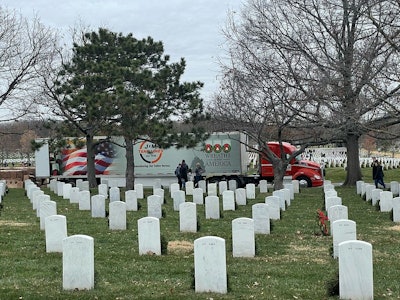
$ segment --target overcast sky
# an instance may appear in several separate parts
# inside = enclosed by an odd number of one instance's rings
[[[185,81],[202,81],[205,85],[201,92],[203,97],[206,101],[217,88],[218,58],[224,55],[221,47],[224,40],[221,31],[226,22],[228,11],[239,11],[242,0],[196,0],[192,1],[184,0],[65,0],[61,1],[47,0],[0,0],[0,5],[9,9],[14,9],[29,18],[36,14],[44,24],[67,33],[68,29],[82,23],[96,30],[100,27],[104,27],[114,32],[131,33],[137,38],[151,36],[154,40],[163,42],[165,53],[171,56],[171,62],[178,62],[181,57],[185,58],[187,65],[184,78]]]

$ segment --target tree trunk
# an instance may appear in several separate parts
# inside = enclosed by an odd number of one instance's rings
[[[359,142],[359,137],[360,136],[356,135],[349,134],[346,139],[347,153],[347,174],[346,179],[343,185],[346,186],[355,186],[357,181],[362,179],[362,175],[359,160],[359,147],[358,140]]]
[[[125,137],[126,153],[126,189],[129,190],[133,190],[134,188],[134,179],[135,181],[134,174],[134,163],[133,146],[132,139]]]
[[[285,175],[286,171],[287,163],[284,163],[282,159],[273,159],[272,161],[274,176],[274,190],[279,190],[283,188],[283,179]]]
[[[89,183],[89,187],[91,188],[95,188],[97,187],[97,183],[95,169],[95,158],[94,147],[93,136],[91,135],[86,135],[87,156],[87,179]]]

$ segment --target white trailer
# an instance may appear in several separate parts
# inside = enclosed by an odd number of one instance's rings
[[[152,186],[156,178],[161,180],[161,185],[169,185],[177,180],[174,173],[179,162],[185,160],[190,169],[194,172],[196,164],[200,163],[204,171],[203,175],[210,181],[235,179],[239,182],[253,178],[247,176],[249,161],[249,156],[246,150],[246,135],[238,132],[218,133],[211,134],[207,140],[192,148],[178,148],[173,146],[164,150],[151,142],[144,140],[136,141],[134,145],[134,165],[135,183],[141,183],[145,186]],[[45,139],[43,146],[35,152],[36,168],[36,178],[42,178],[56,177],[61,180],[75,180],[79,178],[86,178],[86,148],[77,148],[74,144],[74,138],[68,138],[68,146],[51,160],[48,146]],[[105,141],[105,137],[97,137],[98,144],[96,150],[96,166],[97,176],[101,182],[112,180],[119,186],[125,186],[125,175],[126,165],[125,150],[122,137],[114,137]]]

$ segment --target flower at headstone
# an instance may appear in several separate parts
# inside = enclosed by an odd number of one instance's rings
[[[328,235],[329,233],[327,226],[325,222],[329,220],[327,216],[319,209],[317,209],[317,214],[318,224],[320,228],[323,235]]]

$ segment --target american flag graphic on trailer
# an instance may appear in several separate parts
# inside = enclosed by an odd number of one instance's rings
[[[62,153],[63,175],[86,175],[87,171],[87,148],[78,149],[64,149]],[[100,174],[104,175],[108,174],[107,168],[112,164],[115,154],[112,143],[108,142],[102,142],[97,145],[95,152],[95,168],[96,174]]]

